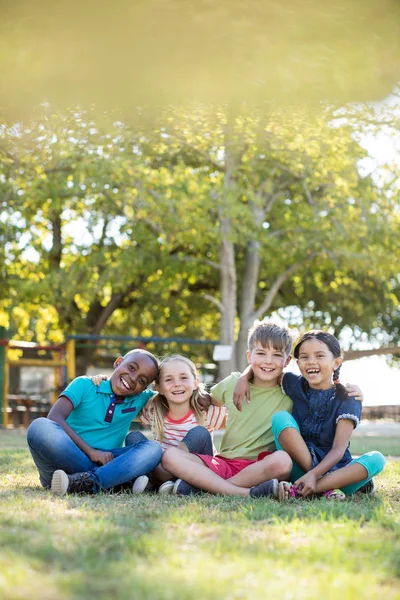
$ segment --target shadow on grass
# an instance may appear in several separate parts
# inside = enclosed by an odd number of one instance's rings
[[[212,600],[216,597],[213,576],[217,578],[221,598],[228,598],[232,579],[258,566],[260,582],[264,581],[262,573],[272,573],[282,562],[295,572],[301,571],[303,562],[311,569],[320,569],[328,557],[333,571],[356,568],[361,573],[372,572],[377,558],[385,567],[385,576],[394,577],[399,574],[399,542],[396,538],[398,491],[387,491],[399,478],[399,464],[393,464],[387,471],[384,490],[371,497],[356,495],[343,502],[330,502],[324,499],[308,501],[296,500],[281,504],[272,500],[246,500],[236,497],[219,497],[206,494],[187,498],[149,494],[134,496],[130,494],[56,497],[37,485],[37,475],[28,451],[15,450],[0,454],[1,478],[6,483],[1,492],[0,522],[2,559],[6,580],[5,597],[13,599],[13,589],[19,590],[15,597],[46,598],[59,597],[63,600],[100,598],[175,599],[183,600],[197,598]],[[15,569],[22,574],[19,584]]]
[[[163,533],[177,507],[176,503],[150,495],[146,497],[134,498],[128,494],[54,498],[45,490],[21,487],[7,490],[2,500],[13,504],[14,512],[1,513],[0,520],[2,560],[6,575],[8,565],[19,565],[21,570],[34,569],[30,575],[32,589],[50,588],[53,581],[66,598],[146,598],[170,598],[192,599],[195,593],[206,600],[215,600],[215,590],[208,578],[202,583],[184,582],[177,574],[169,573],[167,589],[164,579],[155,576],[160,561],[168,557],[171,551]],[[33,598],[43,597],[38,593],[29,596]],[[35,505],[29,510],[30,502]]]

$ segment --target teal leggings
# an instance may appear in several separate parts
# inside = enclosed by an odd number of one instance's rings
[[[359,463],[366,469],[368,476],[364,480],[343,487],[342,490],[346,495],[350,495],[355,492],[371,479],[382,471],[385,466],[386,460],[380,452],[376,451],[371,451],[353,460],[348,464]],[[279,438],[283,430],[287,428],[293,428],[300,432],[298,424],[291,414],[285,411],[281,411],[272,416],[272,429],[277,449],[281,450],[283,449],[279,442]],[[294,462],[290,478],[291,483],[295,481],[306,473]]]

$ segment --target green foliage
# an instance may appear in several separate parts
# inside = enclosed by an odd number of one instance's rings
[[[399,216],[393,191],[360,172],[359,163],[368,156],[355,137],[355,121],[362,132],[362,120],[325,105],[318,110],[269,107],[269,113],[246,110],[239,116],[219,107],[195,105],[165,110],[150,127],[136,120],[134,125],[123,121],[118,113],[103,114],[83,108],[56,113],[46,104],[29,126],[1,126],[0,137],[2,202],[0,228],[3,257],[0,279],[7,280],[8,295],[0,291],[2,324],[9,325],[13,336],[42,341],[60,341],[64,335],[76,332],[171,336],[218,339],[219,314],[214,305],[226,302],[219,285],[226,265],[221,242],[232,244],[237,278],[237,316],[245,330],[249,319],[275,309],[299,307],[304,325],[331,326],[338,334],[347,325],[361,334],[386,329],[388,342],[398,338],[398,276],[393,270],[393,258],[399,254]],[[254,290],[249,279],[249,259],[257,262]],[[251,303],[246,313],[240,296],[243,291]]]

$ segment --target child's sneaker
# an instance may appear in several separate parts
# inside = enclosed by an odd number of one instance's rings
[[[180,495],[196,495],[201,494],[201,490],[191,485],[180,479],[179,480],[178,478],[174,484],[173,490],[173,494]]]
[[[62,470],[56,470],[53,474],[51,484],[51,491],[56,494],[60,495],[64,495],[68,493],[87,494],[94,494],[94,481],[89,472],[83,472],[71,474],[69,475]]]
[[[150,481],[148,477],[145,475],[136,478],[133,483],[132,488],[132,493],[135,494],[140,494],[146,491],[150,491],[153,489],[153,485]]]
[[[158,494],[164,495],[168,495],[173,493],[173,490],[175,485],[175,481],[169,480],[165,482],[158,488]]]
[[[333,489],[321,493],[319,496],[324,497],[328,500],[342,501],[346,499],[346,496],[344,492],[343,492],[339,489]]]
[[[358,493],[368,494],[369,495],[374,493],[375,489],[374,479],[370,479],[369,481],[365,483],[362,487],[357,490],[357,494]]]
[[[295,485],[289,482],[284,481],[280,481],[282,482],[279,482],[278,491],[278,496],[280,501],[283,501],[288,500],[292,498],[301,498],[301,496],[297,491]]]
[[[279,495],[279,483],[277,479],[272,479],[250,488],[250,497],[254,498],[265,497],[270,497],[274,499],[278,499]]]

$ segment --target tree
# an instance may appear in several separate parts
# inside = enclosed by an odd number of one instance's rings
[[[2,303],[21,335],[59,341],[63,334],[76,332],[179,336],[214,339],[235,346],[233,360],[223,365],[226,372],[243,367],[247,331],[253,320],[278,309],[295,324],[295,309],[303,326],[328,326],[338,334],[347,326],[360,335],[388,328],[388,343],[395,343],[397,336],[398,277],[393,271],[393,257],[398,254],[398,214],[394,197],[370,175],[361,174],[358,165],[366,154],[356,139],[350,121],[328,105],[319,111],[270,108],[268,115],[247,109],[239,116],[220,107],[194,106],[166,111],[150,126],[124,123],[116,112],[101,119],[92,111],[78,110],[55,114],[48,106],[30,127],[14,126],[2,130],[2,184],[8,199],[2,213],[3,232],[14,231],[7,245],[5,272],[14,300]],[[82,371],[90,358],[91,348],[82,354]]]
[[[121,122],[111,118],[100,126],[90,111],[72,111],[54,114],[44,106],[45,114],[28,128],[14,126],[4,133],[2,174],[8,197],[2,213],[5,231],[15,229],[15,238],[9,238],[7,275],[10,294],[21,299],[17,306],[9,300],[3,307],[12,310],[15,328],[26,337],[40,337],[60,341],[60,332],[69,333],[80,331],[96,334],[103,332],[110,319],[118,309],[127,310],[144,294],[157,296],[160,292],[159,280],[163,274],[163,294],[169,285],[176,290],[186,273],[173,261],[177,246],[185,241],[171,242],[166,250],[152,213],[157,201],[157,190],[162,183],[163,190],[172,183],[169,171],[150,166],[154,156],[148,157],[141,150],[147,144],[140,131],[133,133]],[[168,312],[154,316],[151,323],[165,323],[172,315]],[[143,319],[138,319],[137,332],[143,334]],[[89,350],[82,358],[82,369],[90,358]],[[147,189],[154,190],[151,203],[147,195]],[[130,330],[135,332],[135,322],[132,318],[132,309]],[[183,175],[176,185],[187,185]]]
[[[173,154],[194,167],[201,161],[207,178],[213,175],[216,183],[210,190],[209,212],[218,215],[215,224],[218,229],[219,253],[209,264],[218,268],[221,282],[219,296],[206,296],[220,310],[220,342],[236,347],[231,360],[223,363],[221,376],[244,366],[247,332],[254,320],[279,307],[286,289],[286,305],[297,304],[313,313],[313,323],[333,326],[338,332],[357,317],[363,318],[364,332],[376,321],[372,312],[362,309],[360,279],[371,288],[371,297],[375,294],[374,283],[382,281],[380,300],[393,311],[398,297],[393,293],[395,279],[388,279],[392,273],[392,259],[399,251],[397,231],[399,218],[394,204],[369,176],[361,177],[357,164],[366,154],[354,138],[349,123],[332,124],[333,113],[329,106],[317,114],[299,110],[290,112],[273,111],[268,119],[253,113],[239,118],[215,111],[216,119],[207,111],[198,110],[183,118],[179,115],[172,126],[165,128]],[[326,308],[322,313],[318,306],[312,311],[310,302],[316,293]],[[359,308],[351,314],[347,311],[344,320],[340,310],[354,304],[355,300]],[[236,345],[235,336],[237,325],[239,329]]]

